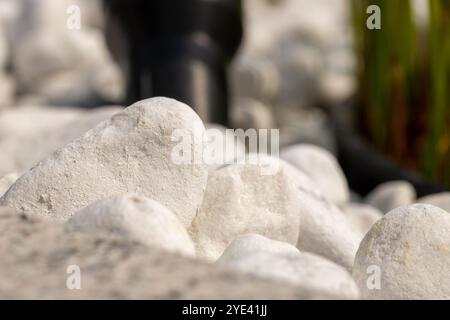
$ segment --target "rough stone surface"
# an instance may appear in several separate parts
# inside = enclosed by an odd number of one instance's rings
[[[377,221],[383,217],[383,214],[377,209],[371,206],[363,204],[349,204],[345,211],[345,215],[350,223],[355,229],[361,233],[362,237],[366,234]]]
[[[0,195],[1,197],[20,176],[20,174],[16,173],[10,173],[0,178]]]
[[[353,275],[358,284],[363,297],[369,299],[450,299],[450,213],[431,205],[416,204],[398,208],[390,212],[374,225],[362,242],[357,254],[353,271]],[[381,279],[379,290],[371,290],[376,273],[368,268],[379,268]]]
[[[190,135],[203,134],[204,126],[200,119],[190,107],[174,100],[165,98],[154,98],[138,102],[121,112],[116,114],[109,120],[103,122],[55,152],[22,176],[0,200],[0,204],[42,216],[66,220],[78,210],[94,202],[105,198],[130,192],[140,193],[163,204],[175,213],[185,227],[189,226],[201,202],[206,185],[208,169],[202,162],[193,161],[189,164],[178,164],[173,161],[172,151],[177,142],[173,140],[174,129],[183,129]],[[198,159],[203,150],[203,143],[197,144],[193,138],[188,147],[193,151],[193,159]]]
[[[75,232],[69,227],[20,214],[9,208],[0,208],[0,298],[5,299],[321,299],[334,298],[324,294],[318,294],[290,286],[260,279],[247,275],[232,272],[180,256],[150,248],[117,236],[99,232],[95,234]],[[79,265],[81,274],[81,290],[68,290],[66,284],[68,277],[67,270],[70,265]]]
[[[288,244],[253,235],[239,238],[232,243],[225,251],[217,263],[232,270],[250,273],[259,277],[278,280],[289,284],[298,286],[307,291],[325,293],[340,299],[357,299],[359,295],[358,289],[350,274],[342,267],[326,259],[316,255],[307,253],[300,253],[295,247]]]
[[[386,213],[398,207],[406,205],[411,204],[415,201],[416,197],[416,193],[413,186],[409,183],[405,181],[393,181],[381,184],[378,186],[368,194],[365,200],[366,203],[379,209],[382,213]]]
[[[300,215],[296,197],[296,190],[294,185],[282,163],[278,159],[266,158],[267,161],[230,165],[210,173],[204,199],[200,210],[194,221],[190,230],[197,247],[197,256],[214,261],[220,256],[225,249],[236,237],[250,233],[257,233],[275,240],[284,241],[295,245],[299,232],[299,219]]]
[[[449,212],[450,212],[450,192],[442,192],[444,193],[440,193],[420,198],[415,202],[420,203],[421,203],[433,205]]]
[[[338,206],[343,207],[349,200],[349,188],[345,177],[334,156],[327,151],[316,146],[305,144],[298,144],[285,149],[280,153],[281,158],[290,163],[294,166],[308,175],[317,185],[321,189],[324,196]]]
[[[77,212],[69,219],[68,223],[73,226],[81,230],[89,232],[95,232],[99,230],[103,230],[116,233],[130,238],[146,245],[191,256],[195,256],[195,247],[186,230],[174,213],[159,203],[146,197],[135,194],[129,194],[123,196],[115,197],[99,201]]]

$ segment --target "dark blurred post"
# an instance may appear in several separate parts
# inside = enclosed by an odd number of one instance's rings
[[[242,15],[241,0],[105,0],[108,15],[107,40],[114,54],[126,71],[128,79],[128,102],[134,102],[140,99],[156,96],[165,96],[174,98],[190,105],[204,121],[227,124],[228,103],[227,68],[239,45],[242,37]]]

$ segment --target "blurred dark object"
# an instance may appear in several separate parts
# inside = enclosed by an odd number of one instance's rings
[[[336,106],[331,113],[331,117],[333,122],[338,151],[338,160],[347,178],[351,189],[364,197],[377,186],[382,183],[397,180],[402,180],[410,182],[414,187],[418,197],[422,197],[433,194],[448,191],[442,186],[436,183],[431,182],[419,175],[404,169],[395,164],[368,147],[368,144],[356,135],[351,128],[348,109],[351,108],[352,103]]]
[[[128,103],[154,96],[164,96],[174,98],[191,106],[204,121],[226,124],[228,111],[227,68],[241,41],[243,29],[241,0],[105,0],[107,15],[107,39],[113,53],[127,74],[128,86]]]

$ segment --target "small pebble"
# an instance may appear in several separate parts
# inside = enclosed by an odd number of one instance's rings
[[[415,201],[416,197],[416,193],[414,187],[409,183],[405,181],[391,181],[379,185],[366,196],[365,201],[368,204],[379,209],[382,213],[386,213],[398,207],[406,205],[411,204]]]
[[[126,236],[143,244],[154,247],[183,254],[189,256],[195,256],[195,247],[186,230],[174,213],[159,203],[140,195],[134,194],[128,194],[99,201],[77,212],[68,220],[68,224],[73,226],[83,231],[91,232],[95,232],[99,230],[104,230]]]

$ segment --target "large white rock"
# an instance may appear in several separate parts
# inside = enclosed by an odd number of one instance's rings
[[[189,226],[200,205],[206,185],[208,169],[201,161],[193,161],[201,157],[203,145],[194,135],[202,135],[204,131],[203,123],[194,111],[186,105],[171,99],[163,98],[154,98],[137,102],[123,111],[114,115],[110,120],[101,123],[78,138],[58,150],[21,177],[0,200],[1,205],[13,207],[31,213],[66,221],[76,211],[94,202],[105,198],[130,192],[140,193],[163,204],[176,214],[185,227]],[[192,162],[185,164],[179,164],[174,157],[173,150],[180,143],[174,140],[174,132],[178,129],[189,135],[190,141],[184,143],[192,153]]]
[[[10,173],[0,178],[0,195],[1,197],[20,176],[20,174],[16,173]]]
[[[390,212],[374,225],[362,242],[357,254],[353,271],[353,275],[361,291],[362,297],[370,299],[450,299],[450,213],[431,205],[416,204],[398,208]]]
[[[264,161],[253,161],[248,160],[244,163],[230,165],[215,171],[210,172],[207,187],[201,208],[194,221],[190,231],[196,244],[198,257],[213,261],[217,259],[225,249],[236,237],[250,233],[257,233],[275,240],[284,241],[295,245],[298,238],[300,213],[297,201],[297,192],[295,186],[283,164],[276,159],[267,157]]]
[[[77,212],[69,219],[68,223],[78,229],[89,232],[95,232],[99,230],[104,230],[123,235],[146,245],[180,253],[190,256],[195,256],[195,247],[185,228],[178,219],[175,214],[164,206],[157,202],[140,195],[134,194],[125,195],[101,200]]]
[[[98,108],[89,112],[82,112],[76,109],[54,108],[43,108],[42,112],[37,108],[25,108],[26,110],[20,108],[23,112],[11,112],[8,117],[5,111],[5,117],[0,116],[0,124],[7,123],[5,131],[0,129],[0,168],[0,174],[29,170],[33,166],[50,155],[54,151],[91,129],[101,122],[108,119],[123,108],[114,106]]]
[[[433,205],[449,212],[450,212],[450,192],[444,192],[436,194],[435,194],[420,198],[415,202],[420,203],[421,203]]]
[[[366,203],[379,209],[382,213],[386,213],[398,207],[406,205],[411,204],[415,201],[416,197],[416,193],[414,187],[409,183],[405,181],[391,181],[379,185],[366,196],[365,201]]]
[[[377,221],[383,217],[383,214],[377,209],[371,206],[363,204],[350,203],[345,210],[345,215],[348,220],[353,228],[361,233],[362,237],[366,234]]]
[[[349,188],[345,176],[333,155],[323,149],[313,145],[304,144],[300,144],[283,149],[280,154],[281,158],[290,163],[294,166],[308,175],[317,185],[321,189],[324,196],[338,206],[343,207],[349,200]]]
[[[308,253],[301,253],[289,244],[271,240],[260,236],[248,236],[239,238],[232,243],[225,251],[222,256],[217,262],[217,264],[233,270],[252,274],[259,277],[271,279],[291,284],[300,287],[305,290],[313,292],[321,292],[333,297],[341,299],[355,299],[359,298],[359,294],[357,286],[349,273],[342,267],[322,257]]]

